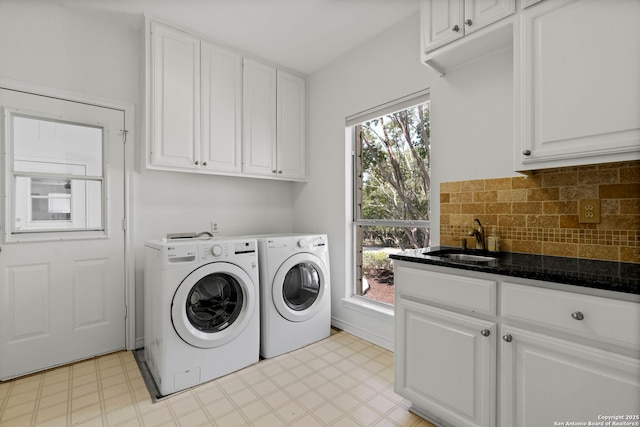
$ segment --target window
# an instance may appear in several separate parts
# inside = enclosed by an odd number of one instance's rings
[[[50,233],[64,231],[75,231],[104,230],[103,217],[103,129],[99,127],[13,113],[10,117],[11,182],[12,222],[10,231],[13,236],[37,233]]]
[[[353,222],[355,257],[355,284],[354,294],[386,304],[393,304],[393,270],[389,254],[400,250],[430,246],[429,211],[430,183],[430,141],[429,102],[428,93],[423,92],[346,120],[354,129],[354,218]]]

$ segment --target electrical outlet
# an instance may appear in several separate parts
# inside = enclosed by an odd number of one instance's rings
[[[212,234],[216,234],[220,232],[219,231],[218,224],[213,221],[211,221],[210,226],[210,230]]]
[[[579,223],[600,223],[600,199],[583,199],[579,201]]]

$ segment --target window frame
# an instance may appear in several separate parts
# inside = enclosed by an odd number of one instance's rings
[[[354,285],[352,289],[352,297],[365,300],[378,305],[390,306],[388,304],[368,298],[363,296],[363,268],[362,233],[358,233],[358,228],[363,226],[412,227],[431,229],[431,220],[400,220],[366,219],[361,218],[362,192],[359,182],[359,178],[362,173],[361,153],[362,147],[360,135],[361,129],[361,124],[371,119],[411,108],[424,103],[430,103],[430,91],[426,89],[346,118],[346,125],[352,129],[351,135],[352,147],[351,153],[352,159],[352,219],[351,223],[353,250]],[[431,204],[429,204],[428,213],[428,219],[431,215]]]
[[[108,238],[107,198],[108,172],[106,168],[107,138],[105,134],[106,130],[101,124],[90,123],[72,118],[52,115],[33,111],[24,111],[9,107],[3,107],[0,111],[5,123],[4,136],[4,166],[3,177],[4,183],[3,194],[5,199],[4,238],[5,243],[60,241],[84,239],[103,239]],[[43,172],[21,171],[15,170],[14,123],[14,118],[24,118],[98,129],[101,133],[100,151],[102,175],[81,175],[70,172]],[[57,179],[65,179],[81,182],[98,182],[100,189],[100,214],[101,222],[99,226],[75,227],[34,227],[26,229],[17,229],[15,222],[17,197],[17,181],[20,177],[30,180],[34,178]]]

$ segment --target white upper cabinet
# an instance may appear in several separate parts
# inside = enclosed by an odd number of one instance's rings
[[[256,61],[245,59],[244,66],[243,116],[244,162],[243,170],[245,174],[258,175],[273,178],[295,180],[305,180],[305,79]]]
[[[515,29],[514,70],[515,130],[514,167],[516,171],[640,159],[640,27],[636,24],[640,13],[640,3],[636,0],[618,0],[614,5],[597,0],[555,0],[543,2],[522,11]]]
[[[150,61],[151,65],[149,117],[150,163],[155,166],[168,167],[193,168],[198,158],[200,147],[200,41],[185,33],[156,23],[150,22]]]
[[[305,78],[242,57],[239,53],[212,44],[177,29],[146,19],[147,80],[146,91],[147,118],[146,147],[146,168],[197,173],[261,177],[289,180],[305,180]],[[243,59],[248,64],[243,70]]]
[[[544,0],[521,0],[521,2],[522,8],[526,8],[534,5]]]
[[[247,173],[261,175],[275,175],[276,135],[276,69],[258,62],[250,60],[244,61],[243,122],[244,156],[243,170]]]
[[[202,118],[201,153],[200,157],[203,167],[207,167],[217,171],[241,172],[242,160],[241,146],[242,142],[242,60],[241,56],[202,41],[201,59],[202,63],[202,99],[201,110]]]
[[[150,20],[150,61],[149,78],[151,82],[148,103],[150,113],[149,158],[148,168],[203,173],[239,173],[241,169],[241,130],[242,58],[239,54],[216,47],[184,32]]]
[[[493,53],[513,49],[513,19],[504,19],[515,13],[515,0],[421,0],[420,8],[421,18],[421,59],[424,64],[438,72],[442,77],[448,71]]]
[[[426,53],[443,45],[453,41],[464,35],[464,4],[463,0],[452,0],[448,1],[434,0],[421,0],[421,5],[420,9],[421,17],[422,39],[422,52]]]
[[[515,0],[464,0],[464,8],[465,14],[464,18],[465,30],[465,34],[470,34],[499,20],[513,14],[516,8],[515,4]]]
[[[278,70],[277,75],[277,148],[276,157],[277,173],[282,176],[293,179],[306,179],[306,156],[305,151],[306,131],[305,80],[298,76]]]
[[[422,52],[425,54],[444,45],[480,29],[515,12],[515,0],[421,0]]]

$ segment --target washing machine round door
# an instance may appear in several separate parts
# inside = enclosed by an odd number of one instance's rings
[[[329,274],[326,264],[318,257],[309,253],[299,253],[287,259],[279,268],[274,277],[272,292],[273,302],[280,315],[291,321],[297,322],[306,321],[317,314],[330,297]]]
[[[171,310],[172,322],[177,333],[184,341],[193,346],[201,348],[214,348],[228,343],[240,334],[244,330],[254,314],[256,303],[258,297],[255,286],[246,272],[234,264],[222,262],[205,264],[192,272],[181,282],[174,295]]]

